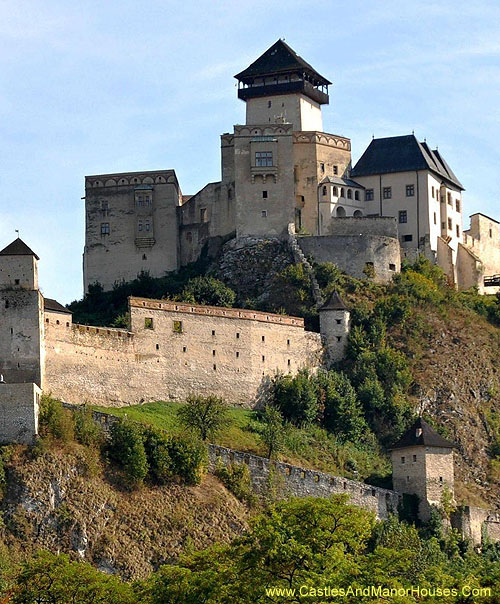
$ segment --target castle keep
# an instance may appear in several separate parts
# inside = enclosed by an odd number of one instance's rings
[[[359,278],[371,274],[375,281],[386,282],[400,269],[401,255],[412,259],[420,253],[441,266],[455,286],[465,289],[476,285],[481,293],[496,293],[500,285],[500,224],[481,214],[471,216],[471,230],[463,231],[463,187],[439,151],[411,135],[374,139],[353,168],[351,164],[351,143],[348,137],[323,132],[322,107],[329,103],[329,82],[281,39],[238,75],[238,96],[246,105],[246,122],[221,136],[221,181],[209,183],[195,195],[183,195],[173,170],[98,175],[85,177],[86,234],[83,265],[85,291],[96,281],[109,290],[116,282],[132,280],[143,270],[156,278],[198,259],[203,249],[212,254],[228,239],[297,237],[298,245],[317,260],[334,262],[344,271]]]

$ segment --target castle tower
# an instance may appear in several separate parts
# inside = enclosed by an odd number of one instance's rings
[[[350,141],[342,137],[323,133],[321,106],[329,103],[328,86],[332,83],[321,75],[282,40],[279,40],[247,68],[235,76],[239,83],[238,97],[246,103],[246,124],[234,126],[234,133],[222,135],[222,177],[227,185],[235,183],[236,236],[280,237],[286,235],[290,229],[305,230],[312,234],[319,233],[319,207],[320,184],[324,177],[337,175],[342,177],[350,167]]]
[[[393,472],[393,486],[394,490],[404,494],[418,495],[419,500],[418,517],[423,521],[428,521],[432,505],[439,506],[443,503],[443,497],[446,492],[453,498],[454,494],[454,474],[453,451],[455,445],[441,436],[422,418],[418,418],[411,427],[391,449],[391,456]]]
[[[345,355],[345,350],[350,329],[350,313],[337,291],[334,291],[330,296],[327,302],[319,309],[320,327],[320,331],[326,352],[327,362],[327,366],[342,359]]]
[[[0,444],[15,442],[30,443],[38,432],[38,404],[43,382],[44,350],[43,298],[38,289],[38,257],[19,237],[0,252],[0,372],[4,383],[0,383]]]

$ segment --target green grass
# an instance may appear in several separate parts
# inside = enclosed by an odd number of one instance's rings
[[[300,429],[289,426],[286,430],[286,445],[281,458],[289,463],[355,479],[362,479],[372,476],[384,477],[390,474],[390,465],[387,458],[372,447],[358,446],[352,443],[341,444],[335,436],[316,426]],[[215,439],[216,444],[259,455],[265,455],[265,450],[255,429],[259,423],[253,411],[240,408],[229,408],[230,424]],[[156,402],[118,408],[94,407],[96,410],[122,417],[126,416],[132,420],[157,427],[173,434],[181,433],[183,429],[178,420],[176,413],[183,403],[169,402]]]

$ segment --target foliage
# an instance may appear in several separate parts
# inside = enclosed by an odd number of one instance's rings
[[[15,591],[11,601],[16,604],[40,604],[44,603],[61,604],[139,604],[130,585],[121,581],[116,577],[102,573],[93,568],[90,564],[82,562],[71,562],[67,555],[56,555],[46,552],[41,552],[24,564],[18,577]]]
[[[81,408],[74,412],[74,427],[75,437],[77,441],[84,445],[94,447],[100,447],[103,442],[104,437],[102,429],[95,421],[90,409],[83,409]]]
[[[277,408],[267,404],[260,415],[260,420],[262,425],[259,432],[260,439],[266,448],[268,458],[270,459],[276,456],[284,449],[285,437],[283,421],[283,416]]]
[[[148,463],[150,476],[154,483],[160,485],[165,484],[172,480],[173,476],[172,461],[170,454],[170,439],[167,435],[160,431],[151,427],[146,427],[143,432],[143,439],[145,452]]]
[[[229,307],[233,307],[236,297],[236,293],[221,281],[209,276],[199,276],[192,279],[190,279],[182,291],[177,297],[178,300],[200,304],[207,305]]]
[[[241,501],[246,503],[251,506],[255,504],[257,500],[256,495],[254,494],[249,470],[247,464],[231,464],[228,466],[218,465],[215,472],[217,476],[229,491],[230,491]]]
[[[74,426],[73,417],[71,411],[64,409],[61,402],[46,395],[43,395],[40,402],[39,421],[39,432],[42,437],[50,437],[65,442],[73,440],[74,436]]]
[[[273,380],[271,388],[271,399],[272,403],[281,413],[286,421],[298,426],[303,426],[313,422],[318,418],[319,407],[316,388],[314,381],[307,370],[301,370],[294,376],[289,374],[276,376]]]
[[[168,452],[171,462],[171,472],[187,485],[195,485],[200,483],[207,460],[207,451],[205,446],[201,442],[182,437],[172,437],[168,446]]]
[[[212,396],[190,396],[183,407],[179,408],[177,413],[180,421],[185,427],[191,430],[203,440],[212,439],[229,423],[229,418],[225,401],[221,397]]]
[[[110,433],[110,441],[107,448],[109,458],[119,466],[123,471],[131,486],[137,486],[141,484],[148,474],[149,466],[144,445],[144,437],[142,429],[137,425],[129,421],[125,418],[113,423]]]

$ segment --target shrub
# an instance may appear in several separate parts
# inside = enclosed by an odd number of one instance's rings
[[[189,485],[195,485],[200,483],[207,460],[207,450],[205,446],[198,441],[191,440],[181,437],[173,437],[170,441],[168,447],[168,452],[171,462],[171,468],[173,473],[183,482]]]
[[[82,444],[89,446],[100,446],[103,441],[103,432],[101,427],[94,420],[92,411],[87,409],[78,409],[74,414],[74,428],[76,440]]]
[[[144,430],[144,445],[149,467],[150,477],[155,483],[160,485],[165,484],[173,478],[172,460],[170,454],[170,442],[169,438],[158,430],[149,427]]]
[[[290,421],[293,425],[301,426],[309,424],[317,419],[319,409],[317,397],[316,387],[307,370],[301,370],[294,376],[288,375],[280,375],[274,378],[271,388],[271,398],[273,406],[279,409],[285,420]]]
[[[219,465],[216,469],[216,475],[228,490],[232,492],[238,499],[250,505],[254,505],[257,499],[252,489],[251,477],[247,464],[231,464],[228,466]]]
[[[236,293],[221,281],[212,277],[206,276],[198,276],[188,281],[182,292],[177,298],[181,300],[195,303],[215,306],[232,307],[236,299]]]
[[[131,486],[137,486],[143,482],[148,473],[148,463],[144,446],[144,438],[142,429],[126,419],[121,419],[112,425],[108,450],[109,458],[117,464],[124,472]]]
[[[266,405],[260,417],[262,425],[259,431],[259,436],[267,450],[267,456],[270,460],[275,455],[282,451],[284,447],[285,433],[283,423],[283,416],[277,408],[269,405]]]
[[[45,395],[41,398],[39,417],[39,430],[41,436],[48,436],[64,442],[70,441],[74,439],[74,422],[72,414],[69,410],[64,409],[61,402]]]
[[[227,406],[225,402],[222,398],[215,396],[190,396],[187,400],[186,404],[178,410],[177,414],[180,421],[185,427],[192,431],[204,441],[208,439],[212,439],[225,427],[230,423]]]

